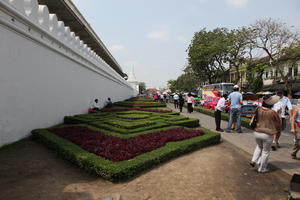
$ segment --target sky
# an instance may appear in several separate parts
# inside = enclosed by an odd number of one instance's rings
[[[252,24],[257,20],[271,18],[287,23],[288,26],[293,26],[295,30],[300,31],[300,0],[149,0],[72,0],[94,30],[120,65],[123,71],[128,74],[134,69],[134,71],[137,81],[146,83],[146,88],[163,88],[167,86],[167,81],[173,79],[173,80],[183,73],[182,71],[187,64],[187,49],[193,37],[194,33],[204,28],[210,30],[219,27],[225,27],[229,29],[234,29]]]

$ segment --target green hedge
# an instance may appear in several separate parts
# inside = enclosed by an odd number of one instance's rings
[[[51,133],[45,129],[38,129],[32,131],[33,136],[41,141],[64,157],[66,159],[72,162],[81,168],[87,171],[98,175],[110,181],[118,181],[127,179],[137,174],[138,173],[183,154],[211,145],[216,144],[220,142],[220,134],[206,129],[205,131],[205,135],[176,142],[170,142],[160,148],[147,153],[145,153],[127,161],[115,162],[110,161],[96,155],[88,152],[82,149],[78,146],[66,140]]]
[[[214,116],[214,111],[210,109],[206,109],[202,107],[196,106],[194,107],[194,111],[200,112],[200,113],[212,116],[213,118]],[[247,128],[251,129],[250,125],[249,124],[251,119],[242,117],[241,120],[241,122],[242,126],[243,126]],[[221,116],[222,120],[227,120],[228,122],[229,118],[229,114],[225,113],[221,113]],[[185,106],[186,108],[186,105]]]

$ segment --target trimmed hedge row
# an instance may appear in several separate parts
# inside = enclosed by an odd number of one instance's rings
[[[210,109],[202,108],[204,107],[195,106],[194,109],[194,111],[200,112],[200,113],[208,115],[214,117],[214,111]],[[249,124],[251,119],[242,117],[241,120],[241,122],[242,126],[247,128],[251,129],[250,125]],[[221,119],[223,120],[227,120],[228,122],[229,118],[229,114],[225,113],[221,113]],[[185,107],[187,106],[185,105],[184,105]]]
[[[127,179],[137,174],[138,173],[171,159],[200,148],[219,143],[220,141],[220,134],[206,129],[205,131],[205,135],[192,138],[176,142],[168,142],[165,146],[144,154],[140,155],[129,160],[118,162],[112,162],[82,149],[78,146],[52,133],[45,129],[38,129],[32,131],[33,136],[38,139],[49,147],[53,149],[66,159],[74,163],[81,168],[91,173],[96,174],[110,181],[118,181]]]
[[[128,102],[122,101],[124,102],[117,102],[113,104],[114,106],[125,107],[138,107],[143,108],[158,107],[166,107],[166,104],[164,103],[151,102],[149,103],[143,102],[145,103],[134,103]]]

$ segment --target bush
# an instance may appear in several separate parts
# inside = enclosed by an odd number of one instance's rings
[[[219,143],[220,141],[220,134],[206,129],[204,135],[180,141],[167,143],[166,145],[150,152],[139,155],[129,160],[117,162],[113,162],[105,159],[92,153],[87,152],[78,146],[62,138],[51,133],[45,129],[38,129],[33,131],[32,132],[33,136],[41,141],[64,157],[66,159],[72,162],[81,168],[87,171],[98,175],[110,181],[118,181],[127,179],[135,175],[140,172],[171,159],[200,148]]]
[[[206,109],[198,106],[195,106],[194,109],[195,111],[214,117],[214,111],[210,109]],[[251,129],[250,125],[249,124],[251,119],[242,117],[241,120],[242,127],[243,126],[247,128]],[[221,113],[221,119],[223,120],[227,120],[228,122],[229,118],[229,114],[225,113]]]

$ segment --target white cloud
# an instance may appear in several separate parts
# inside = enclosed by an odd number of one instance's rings
[[[226,3],[232,5],[239,7],[245,7],[247,4],[249,0],[225,0]]]
[[[168,40],[169,38],[169,30],[165,28],[161,28],[160,30],[156,30],[152,31],[149,33],[147,35],[148,38],[159,40]]]
[[[110,48],[109,48],[112,53],[116,53],[121,52],[125,50],[124,46],[117,44],[113,44],[115,45],[111,45]]]
[[[181,42],[185,42],[184,43],[188,42],[188,39],[183,36],[179,35],[176,37],[176,41],[177,40]]]

